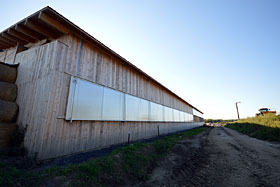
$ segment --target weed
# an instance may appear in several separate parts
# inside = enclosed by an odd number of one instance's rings
[[[235,122],[229,123],[225,126],[232,129],[234,129],[240,132],[259,139],[264,140],[276,141],[280,141],[280,115],[268,114],[267,114],[263,116],[260,116],[244,119],[239,120]]]

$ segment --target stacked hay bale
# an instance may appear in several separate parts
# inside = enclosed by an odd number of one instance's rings
[[[16,122],[18,110],[18,105],[15,103],[17,95],[17,87],[15,83],[17,76],[17,66],[5,64],[1,62],[0,63],[0,151],[8,150],[11,145],[12,138],[17,126],[15,122]]]

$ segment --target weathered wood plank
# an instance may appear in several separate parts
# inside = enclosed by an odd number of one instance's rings
[[[18,117],[18,124],[23,128],[27,127],[25,141],[25,145],[28,149],[31,155],[37,155],[39,159],[45,159],[103,147],[113,144],[123,143],[127,141],[128,134],[129,132],[132,140],[137,140],[157,136],[157,125],[162,133],[166,133],[184,129],[189,127],[187,123],[166,123],[144,122],[130,122],[74,121],[71,123],[60,118],[65,116],[70,79],[70,74],[74,75],[76,71],[80,44],[79,38],[71,36],[62,38],[57,41],[30,49],[17,54],[16,59],[16,63],[20,63],[17,83],[19,91],[17,101],[21,108]],[[89,45],[85,42],[83,45],[79,71],[81,77],[94,82],[155,102],[186,111],[190,108],[154,82],[147,79],[133,70],[100,50]]]

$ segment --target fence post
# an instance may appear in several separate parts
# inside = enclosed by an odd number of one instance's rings
[[[128,146],[130,143],[130,133],[128,133]]]

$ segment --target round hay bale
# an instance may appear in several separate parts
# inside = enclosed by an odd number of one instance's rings
[[[0,98],[1,100],[10,101],[14,102],[16,100],[17,94],[17,86],[14,84],[0,81],[0,90],[1,90],[0,94]]]
[[[17,75],[17,66],[12,66],[7,64],[1,63],[0,64],[0,81],[11,83],[14,83],[16,81]]]
[[[17,125],[14,123],[0,123],[0,151],[3,150],[4,150],[10,146],[11,146],[12,140],[14,135],[15,129],[16,131]]]
[[[18,110],[18,105],[16,103],[8,101],[0,100],[0,122],[12,122],[16,121]]]

